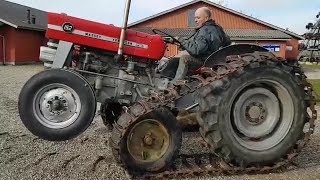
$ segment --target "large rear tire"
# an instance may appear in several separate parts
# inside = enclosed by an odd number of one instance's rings
[[[60,141],[72,139],[87,129],[91,123],[95,115],[96,107],[96,103],[95,96],[91,87],[87,81],[80,75],[74,72],[67,70],[54,69],[41,72],[33,76],[24,86],[21,91],[18,104],[20,117],[23,123],[30,132],[43,139],[53,141]]]
[[[303,136],[303,130],[306,118],[306,107],[304,99],[304,90],[295,74],[290,72],[291,68],[280,63],[270,61],[251,63],[245,69],[219,81],[214,82],[200,90],[200,113],[198,119],[200,126],[200,131],[205,140],[214,148],[215,152],[229,162],[241,165],[268,165],[278,161],[294,148],[296,144]]]

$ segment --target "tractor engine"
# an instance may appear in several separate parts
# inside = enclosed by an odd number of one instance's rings
[[[115,54],[111,52],[96,49],[87,47],[82,47],[75,45],[71,53],[68,64],[75,70],[85,77],[94,89],[96,96],[98,102],[104,103],[108,102],[116,103],[123,106],[131,104],[150,94],[154,89],[166,89],[170,79],[160,77],[159,73],[156,73],[159,65],[154,61],[142,60],[144,59],[126,56],[124,61],[118,61],[114,58]],[[53,63],[52,61],[53,57],[50,57],[50,53],[55,55],[58,44],[54,41],[50,40],[47,47],[42,47],[41,50],[40,58],[44,63],[47,68],[51,68]]]
[[[97,51],[93,52],[86,51],[81,53],[78,60],[73,60],[73,62],[78,71],[87,79],[95,90],[97,101],[103,103],[107,102],[118,103],[121,105],[129,105],[149,95],[154,89],[166,89],[168,85],[169,81],[167,78],[161,78],[159,74],[156,73],[157,65],[156,63],[141,62],[141,59],[136,59],[128,56],[125,61],[119,62],[116,61],[113,54],[109,54]]]

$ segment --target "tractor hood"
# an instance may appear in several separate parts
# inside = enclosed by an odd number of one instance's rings
[[[46,36],[49,39],[61,40],[84,46],[97,48],[112,52],[116,54],[118,49],[120,36],[121,32],[121,28],[111,25],[103,24],[91,21],[69,16],[65,14],[48,13],[48,25],[47,29]],[[153,60],[160,60],[164,55],[166,49],[166,45],[161,36],[157,35],[152,35],[128,29],[126,35],[126,39],[123,54],[141,58]]]

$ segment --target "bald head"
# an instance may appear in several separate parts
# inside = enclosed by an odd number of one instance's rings
[[[210,9],[207,7],[202,7],[196,10],[196,14],[197,12],[203,16],[205,16],[211,19],[212,14]]]
[[[197,23],[197,27],[199,27],[203,26],[204,23],[209,20],[212,19],[212,15],[211,10],[207,7],[202,7],[198,9],[197,9],[195,13],[195,22]]]

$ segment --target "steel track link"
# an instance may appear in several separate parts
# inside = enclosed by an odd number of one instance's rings
[[[129,128],[131,124],[142,116],[160,107],[174,108],[172,102],[184,96],[197,90],[201,87],[209,85],[213,82],[223,78],[237,71],[242,70],[251,63],[267,63],[267,61],[277,62],[278,66],[282,67],[284,65],[291,68],[292,74],[301,82],[300,86],[305,90],[305,100],[307,107],[307,115],[306,123],[308,127],[302,139],[298,141],[296,145],[284,158],[270,166],[256,166],[240,167],[227,162],[213,154],[199,154],[187,155],[183,154],[179,155],[175,161],[175,164],[170,167],[168,167],[166,171],[158,173],[139,172],[127,169],[128,174],[134,179],[160,179],[177,178],[210,175],[216,175],[227,174],[231,175],[242,174],[261,174],[280,171],[293,164],[294,159],[308,143],[312,134],[313,134],[317,117],[317,112],[315,108],[316,101],[312,86],[307,80],[302,69],[298,63],[292,63],[276,57],[268,53],[254,52],[256,53],[246,54],[239,56],[232,56],[228,57],[226,63],[219,65],[215,68],[206,68],[203,74],[194,76],[192,77],[193,81],[188,83],[182,83],[165,91],[155,93],[149,98],[143,101],[137,103],[127,109],[125,113],[118,118],[127,123],[125,125],[116,123],[114,125],[116,130],[113,134],[111,138],[110,144],[112,147],[116,161],[123,167],[126,168],[124,164],[121,162],[118,143],[119,143],[126,128]],[[248,60],[244,58],[249,56],[255,57]],[[194,84],[196,80],[197,85]]]

